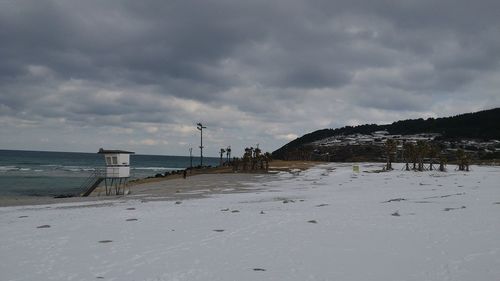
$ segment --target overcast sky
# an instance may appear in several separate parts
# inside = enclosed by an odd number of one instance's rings
[[[195,123],[201,122],[208,127],[204,132],[205,155],[216,156],[220,148],[232,145],[234,155],[241,155],[243,147],[259,145],[265,151],[273,151],[294,138],[318,129],[370,123],[380,124],[408,118],[439,117],[492,108],[500,106],[500,1],[476,0],[406,0],[384,1],[290,0],[276,1],[262,0],[84,1],[0,0],[0,149],[18,149],[96,152],[100,147],[130,150],[147,154],[186,155],[192,146],[198,155],[199,135]]]

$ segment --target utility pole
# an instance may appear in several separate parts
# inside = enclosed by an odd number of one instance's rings
[[[203,129],[205,128],[207,128],[200,123],[197,123],[197,129],[200,130],[200,166],[203,166]]]
[[[192,170],[193,165],[193,161],[192,152],[193,148],[191,148],[193,147],[189,148],[190,158],[190,167]]]

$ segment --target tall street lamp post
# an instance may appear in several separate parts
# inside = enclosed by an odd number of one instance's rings
[[[193,160],[192,156],[192,152],[193,148],[189,148],[190,158],[190,166],[191,170],[193,166],[193,161],[191,160]]]
[[[200,166],[203,166],[203,129],[205,128],[207,128],[200,123],[197,123],[197,129],[200,130]]]

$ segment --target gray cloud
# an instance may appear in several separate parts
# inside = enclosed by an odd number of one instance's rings
[[[277,149],[285,139],[317,129],[362,123],[388,122],[403,118],[439,116],[499,106],[500,98],[496,92],[500,70],[500,3],[488,0],[474,1],[315,1],[231,1],[227,0],[193,1],[125,1],[118,3],[94,1],[1,1],[0,7],[0,132],[4,137],[0,141],[1,148],[72,150],[93,150],[112,142],[146,153],[185,154],[188,145],[196,146],[197,138],[193,123],[205,121],[212,131],[207,130],[207,147],[214,156],[219,147],[230,144],[239,148],[259,142],[268,150]],[[89,131],[96,131],[98,138],[88,138]]]

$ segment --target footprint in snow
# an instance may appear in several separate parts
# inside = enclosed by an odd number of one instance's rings
[[[111,240],[102,240],[97,242],[101,243],[110,243],[113,241]]]
[[[440,196],[440,198],[444,198],[456,195],[465,195],[465,193],[458,193],[454,194],[451,194]]]
[[[396,202],[405,201],[408,199],[402,198],[394,198],[396,199],[391,199],[383,202],[381,203],[385,203]]]
[[[461,209],[465,209],[466,207],[467,206],[463,206],[459,208],[446,208],[442,210],[444,211],[448,211]]]
[[[37,226],[37,228],[49,228],[52,226],[48,225],[40,225],[42,226]]]

